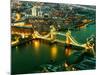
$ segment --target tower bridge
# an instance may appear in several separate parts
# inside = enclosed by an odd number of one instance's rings
[[[48,40],[50,40],[54,42],[58,42],[68,44],[75,46],[82,47],[86,49],[93,49],[93,45],[90,45],[89,41],[85,42],[87,43],[82,44],[76,41],[74,37],[71,35],[71,31],[67,30],[69,31],[65,33],[67,34],[65,34],[57,32],[55,28],[53,27],[51,27],[50,33],[46,34],[48,35],[43,36],[38,33],[38,31],[34,31],[33,38],[38,38]],[[66,40],[65,41],[56,39],[56,35],[58,34],[62,36],[66,36]]]
[[[33,38],[34,39],[38,39],[36,38],[41,39],[48,40],[52,42],[56,42],[68,45],[71,45],[83,48],[87,50],[90,50],[91,49],[94,54],[94,44],[91,45],[89,41],[86,41],[86,43],[82,44],[75,40],[75,38],[71,35],[71,31],[68,30],[66,33],[66,34],[58,32],[56,30],[54,26],[49,27],[51,28],[49,33],[46,35],[41,35],[38,31],[34,30],[33,31],[31,27],[31,30],[29,27],[29,32],[27,29],[26,32],[28,31],[29,34],[31,32],[30,36],[31,34]],[[65,36],[66,38],[66,40],[60,40],[56,38],[57,36],[58,35]],[[26,35],[24,33],[23,35],[21,34],[23,33],[18,33],[18,35],[21,35],[22,35],[22,36],[22,37]],[[23,28],[20,29],[23,30]],[[11,31],[13,32],[15,31]],[[12,33],[12,34],[13,34],[14,33]]]

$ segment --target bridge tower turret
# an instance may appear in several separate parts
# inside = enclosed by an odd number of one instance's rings
[[[50,34],[51,40],[55,40],[56,38],[56,29],[53,25],[49,27],[51,28],[50,32],[51,36]]]
[[[71,31],[69,29],[68,32],[66,34],[66,44],[70,44],[71,42],[70,38],[69,38],[71,34]]]

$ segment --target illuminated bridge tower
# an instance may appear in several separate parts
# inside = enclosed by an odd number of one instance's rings
[[[71,35],[71,31],[68,31],[66,34],[66,42],[67,44],[71,44],[71,41],[69,37]]]
[[[57,34],[56,29],[53,25],[49,27],[51,28],[50,32],[51,36],[50,35],[51,40],[55,40],[56,38],[56,32]]]

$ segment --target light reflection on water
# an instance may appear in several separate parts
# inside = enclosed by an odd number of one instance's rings
[[[39,62],[40,56],[40,50],[41,44],[39,40],[33,40],[32,43],[33,48],[33,52],[35,52],[36,61]]]
[[[67,47],[65,51],[66,56],[70,56],[72,52],[71,48],[69,47]]]
[[[40,41],[38,40],[34,40],[32,41],[33,47],[37,50],[38,50],[40,46]]]
[[[15,47],[17,52],[18,52],[18,46]]]
[[[42,56],[42,57],[46,55],[48,56],[46,57],[50,56],[49,60],[57,61],[59,57],[59,55],[60,53],[59,54],[60,50],[62,53],[64,49],[64,53],[63,55],[60,55],[61,57],[65,57],[64,56],[65,53],[66,58],[67,57],[71,55],[73,51],[72,50],[70,47],[65,48],[67,49],[63,48],[62,50],[62,48],[58,48],[60,47],[56,44],[49,45],[48,43],[48,47],[45,42],[43,45],[43,40],[41,43],[41,40],[33,40],[32,42],[33,50],[35,53],[35,57],[37,62],[40,62],[41,60],[41,54]],[[50,51],[50,55],[49,53],[45,54],[45,51],[48,52]],[[44,44],[45,44],[45,45],[44,46]],[[42,53],[43,53],[43,54],[42,55]],[[45,58],[44,57],[44,59],[45,59]]]
[[[42,42],[39,40],[33,40],[32,43],[32,45],[34,49],[33,49],[35,53],[37,58],[38,58],[40,53],[41,53]],[[50,56],[52,60],[56,60],[57,56],[59,50],[57,44],[52,44],[54,45],[49,46],[47,50],[50,50]],[[72,53],[72,51],[70,47],[67,47],[65,50],[65,54],[66,56],[70,56]],[[42,51],[43,51],[43,50],[42,49]]]
[[[57,52],[58,50],[56,45],[53,45],[51,48],[51,57],[52,59],[56,59],[57,55]]]
[[[36,55],[40,54],[38,53],[41,52],[40,49],[41,51],[42,43],[41,44],[40,40],[33,40],[32,43],[32,45],[34,49]],[[55,60],[57,56],[58,49],[56,44],[53,45],[48,47],[49,50],[50,48],[50,53],[51,59]]]

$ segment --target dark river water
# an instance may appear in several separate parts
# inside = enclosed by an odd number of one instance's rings
[[[20,73],[32,73],[37,72],[42,69],[38,66],[45,64],[59,64],[65,61],[66,57],[66,54],[65,47],[61,45],[55,44],[50,44],[46,41],[40,40],[33,40],[31,41],[30,41],[22,45],[14,47],[11,49],[12,53],[11,58],[12,56],[12,65],[11,63],[12,68],[12,72],[13,74]],[[91,25],[93,24],[89,25],[89,26],[76,31],[72,31],[72,35],[77,41],[81,43],[85,43],[86,42],[86,38],[92,35],[93,33],[95,36],[95,25]],[[65,40],[65,37],[64,36],[62,37],[63,36],[58,36],[60,39]],[[69,53],[70,55],[73,50],[70,50]],[[61,32],[64,33],[66,32]],[[56,63],[51,63],[54,62]]]
[[[23,45],[14,47],[13,49],[12,47],[12,68],[14,72],[19,72],[19,73],[23,72],[21,73],[28,72],[34,72],[34,71],[39,69],[36,69],[37,67],[43,64],[47,64],[49,63],[54,64],[52,63],[51,62],[51,61],[55,61],[57,65],[57,63],[63,63],[61,62],[65,61],[65,48],[61,46],[57,46],[57,44],[48,44],[45,40],[43,44],[43,40],[41,43],[41,40],[34,40],[32,41],[27,43]]]

